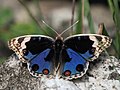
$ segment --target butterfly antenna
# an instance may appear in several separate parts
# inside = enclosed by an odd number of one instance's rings
[[[59,35],[55,29],[54,29],[50,26],[43,20],[41,20],[43,24],[44,24],[48,27],[54,32],[55,32],[55,33],[58,37]]]
[[[79,22],[79,20],[77,21],[72,25],[63,31],[60,35],[61,36],[67,31],[74,26]]]

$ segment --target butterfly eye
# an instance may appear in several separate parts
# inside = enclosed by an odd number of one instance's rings
[[[34,71],[37,71],[39,68],[38,64],[34,64],[32,67],[33,72]]]
[[[71,75],[71,71],[70,70],[66,70],[64,73],[65,76],[70,76]]]
[[[22,51],[25,56],[29,55],[28,54],[28,51],[26,49],[22,49],[24,50]]]
[[[95,47],[91,47],[93,48],[89,50],[90,55],[91,54],[95,54],[94,53],[96,49]]]
[[[76,67],[76,69],[79,73],[80,72],[84,70],[84,66],[82,64],[78,64]]]
[[[48,75],[49,74],[49,70],[47,69],[43,69],[43,71],[42,71],[44,75]]]

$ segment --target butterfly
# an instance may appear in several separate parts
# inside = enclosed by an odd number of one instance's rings
[[[102,51],[109,47],[112,41],[113,40],[108,37],[103,35],[93,34],[76,34],[78,35],[73,35],[68,37],[65,39],[64,40],[61,36],[57,36],[55,40],[51,37],[43,35],[27,35],[21,36],[11,39],[8,43],[9,48],[13,50],[21,61],[27,63],[28,69],[31,75],[37,77],[47,76],[49,78],[53,78],[56,76],[68,80],[76,79],[81,77],[85,74],[88,69],[89,63],[89,61],[93,61],[93,60],[97,59]]]

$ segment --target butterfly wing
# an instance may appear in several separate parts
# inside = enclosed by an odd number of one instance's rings
[[[101,35],[93,34],[77,34],[79,35],[74,35],[69,37],[64,40],[64,49],[62,55],[63,68],[62,69],[62,77],[66,79],[70,79],[69,80],[74,78],[78,78],[84,75],[86,72],[88,68],[89,62],[87,61],[93,61],[93,60],[98,58],[99,54],[106,48],[109,47],[112,41],[109,37]]]
[[[62,55],[62,67],[61,71],[62,75],[61,77],[68,80],[79,78],[83,76],[86,72],[88,68],[89,64],[89,62],[88,61],[83,58],[85,57],[83,57],[78,53],[70,48],[67,48],[63,50]]]
[[[20,60],[24,62],[27,62],[28,66],[28,68],[30,72],[33,76],[37,76],[39,77],[44,74],[45,75],[51,75],[52,73],[52,68],[53,64],[52,66],[53,62],[52,64],[53,60],[52,62],[53,55],[51,54],[54,54],[54,50],[52,48],[54,41],[53,39],[47,36],[41,35],[27,35],[25,36],[21,36],[13,39],[8,42],[8,44],[9,48],[13,50],[17,55]]]

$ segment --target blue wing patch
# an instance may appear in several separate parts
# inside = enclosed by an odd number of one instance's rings
[[[85,73],[86,73],[89,63],[88,62],[86,59],[92,55],[88,56],[90,55],[88,53],[82,54],[80,54],[76,52],[69,48],[67,49],[66,50],[68,55],[70,59],[68,60],[70,61],[67,60],[63,66],[63,71],[62,69],[63,77],[64,78],[71,79],[80,77]]]
[[[35,73],[33,74],[37,73],[35,74],[40,74],[43,75],[41,74],[47,75],[51,74],[51,69],[53,68],[52,65],[53,67],[51,60],[51,58],[47,58],[46,60],[46,58],[49,54],[51,49],[47,49],[45,50],[34,57],[32,57],[34,58],[30,60],[29,64],[29,68],[30,72]],[[29,58],[29,53],[28,56]]]

